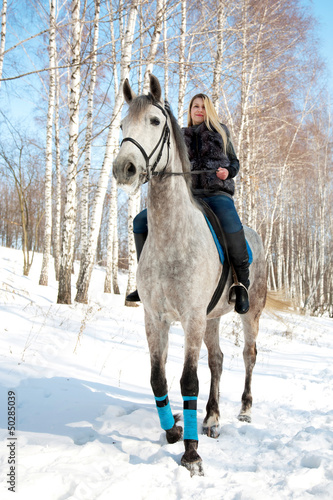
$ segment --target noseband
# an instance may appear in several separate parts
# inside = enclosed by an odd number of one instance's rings
[[[164,109],[157,102],[152,102],[153,106],[157,107],[162,112],[165,117],[165,123],[160,137],[156,145],[149,156],[142,146],[134,139],[130,137],[127,137],[122,140],[120,147],[125,142],[131,142],[139,149],[143,156],[145,160],[146,165],[146,169],[145,174],[148,181],[153,176],[163,175],[167,166],[169,161],[170,139],[170,131],[169,127],[167,123],[167,115]],[[158,172],[154,172],[161,159],[163,151],[165,144],[167,144],[167,161],[162,171]],[[150,167],[148,163],[160,145],[160,149],[154,164]]]

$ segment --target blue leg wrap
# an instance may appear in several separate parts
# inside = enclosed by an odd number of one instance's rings
[[[161,397],[155,397],[155,400],[158,413],[160,419],[160,423],[163,430],[167,430],[171,429],[174,425],[175,421],[172,413],[169,401],[168,395]]]
[[[184,439],[198,440],[197,421],[197,397],[183,396],[183,405],[184,427]]]

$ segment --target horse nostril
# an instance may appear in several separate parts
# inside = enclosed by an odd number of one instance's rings
[[[135,175],[136,173],[136,168],[130,161],[126,167],[126,171],[128,176],[131,177]]]

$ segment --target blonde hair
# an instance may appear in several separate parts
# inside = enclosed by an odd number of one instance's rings
[[[207,95],[200,93],[193,96],[189,104],[188,113],[188,125],[189,127],[193,125],[191,117],[191,110],[193,103],[196,98],[201,98],[204,103],[206,114],[205,123],[208,129],[212,131],[212,127],[222,136],[224,153],[226,154],[226,150],[228,139],[227,134],[225,130],[221,125],[218,118],[216,111],[213,104],[211,100]]]

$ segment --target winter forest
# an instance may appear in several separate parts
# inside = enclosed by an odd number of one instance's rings
[[[3,0],[1,14],[0,75],[0,245],[22,250],[24,255],[24,274],[28,276],[35,251],[44,254],[39,283],[46,286],[51,272],[59,279],[58,303],[88,302],[89,285],[94,266],[105,268],[104,292],[119,293],[117,268],[128,269],[128,292],[135,288],[136,257],[132,233],[133,216],[145,205],[145,190],[130,198],[118,189],[112,174],[112,164],[121,140],[120,122],[125,112],[121,84],[127,77],[137,93],[146,92],[149,73],[156,75],[180,125],[185,126],[188,102],[195,93],[203,92],[212,97],[222,122],[228,125],[241,167],[236,183],[235,201],[243,223],[255,229],[262,237],[266,254],[269,289],[284,291],[299,309],[315,315],[327,314],[333,318],[333,175],[331,105],[325,66],[318,51],[318,26],[308,9],[298,0],[208,0],[204,2],[197,0]],[[70,296],[73,260],[81,262],[75,296]],[[54,257],[55,269],[50,266],[50,254]]]

